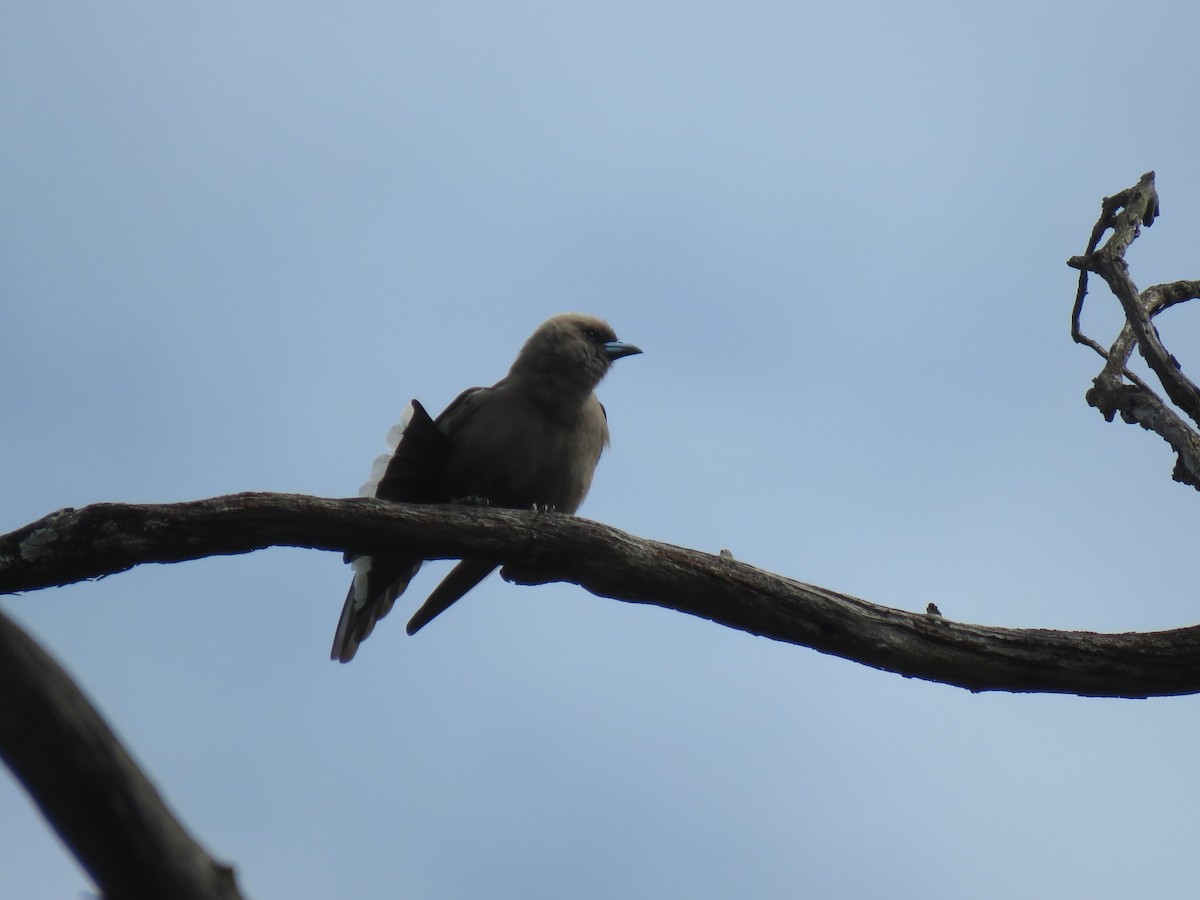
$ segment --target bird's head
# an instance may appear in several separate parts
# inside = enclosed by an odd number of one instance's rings
[[[552,317],[542,324],[526,342],[512,368],[512,375],[518,377],[536,377],[556,384],[560,390],[589,394],[603,377],[616,359],[641,353],[641,348],[618,340],[614,331],[608,323],[594,316],[578,313],[564,313]]]

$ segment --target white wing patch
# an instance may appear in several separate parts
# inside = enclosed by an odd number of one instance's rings
[[[385,441],[387,447],[390,451],[394,452],[397,448],[408,425],[415,411],[411,401],[402,412],[400,421],[391,427],[388,432]]]
[[[353,585],[353,603],[356,611],[362,608],[368,600],[368,582],[373,560],[371,556],[360,556],[351,561],[354,572]]]
[[[411,401],[401,413],[400,421],[390,428],[385,439],[388,452],[380,455],[373,462],[368,479],[360,488],[357,494],[361,497],[375,497],[379,484],[385,473],[388,465],[414,413]],[[356,611],[361,609],[368,601],[368,583],[373,561],[371,556],[358,556],[351,561],[354,572],[353,585],[353,604]]]
[[[375,497],[378,486],[384,475],[392,456],[390,452],[378,456],[373,462],[368,479],[360,488],[358,492],[359,497]]]
[[[368,479],[359,489],[358,496],[363,497],[375,497],[378,486],[384,475],[387,467],[414,413],[414,409],[410,401],[403,411],[399,422],[390,428],[386,437],[386,444],[388,452],[380,455],[373,462]]]

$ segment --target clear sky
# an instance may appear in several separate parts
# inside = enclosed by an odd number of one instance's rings
[[[0,10],[0,374],[5,388],[0,531],[90,501],[178,501],[252,489],[354,496],[399,412],[415,396],[436,413],[463,388],[498,380],[536,324],[563,309],[601,314],[646,354],[619,362],[601,388],[614,438],[582,513],[639,535],[715,552],[882,604],[986,624],[1112,631],[1166,629],[1200,621],[1194,558],[1200,495],[1170,481],[1171,453],[1152,435],[1101,419],[1082,399],[1100,362],[1067,335],[1075,278],[1063,261],[1082,250],[1102,199],[1157,169],[1164,215],[1129,254],[1138,284],[1200,277],[1200,92],[1194,54],[1200,7],[1184,2],[1000,3],[64,3],[48,1]],[[1193,897],[1200,874],[1200,700],[1103,701],[1051,696],[983,695],[903,678],[662,610],[599,599],[571,586],[516,588],[494,577],[414,639],[402,625],[445,567],[432,564],[348,667],[327,658],[350,573],[334,553],[281,550],[138,570],[93,583],[2,600],[84,685],[183,818],[256,898],[832,898]],[[10,777],[0,779],[0,895],[28,900],[79,897],[89,884]],[[1162,320],[1164,338],[1194,377],[1200,372],[1196,311],[1182,308]],[[1107,341],[1116,303],[1097,285],[1086,324]]]

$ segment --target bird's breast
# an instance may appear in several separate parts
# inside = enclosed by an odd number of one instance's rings
[[[607,426],[598,401],[583,407],[576,416],[549,416],[532,405],[514,401],[485,403],[450,435],[452,444],[445,468],[446,483],[455,498],[486,498],[492,505],[513,508],[551,506],[563,512],[573,513],[584,499],[607,438]]]

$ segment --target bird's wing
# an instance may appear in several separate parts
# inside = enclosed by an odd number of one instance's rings
[[[419,503],[439,503],[447,501],[448,496],[440,475],[440,468],[450,449],[450,440],[415,398],[412,402],[413,413],[404,428],[402,437],[376,489],[375,496],[381,499]]]
[[[331,649],[331,658],[345,663],[353,658],[359,645],[372,631],[376,622],[390,611],[396,598],[405,590],[422,563],[421,558],[381,556],[358,556],[347,554],[347,562],[353,562],[355,574],[344,604]],[[449,499],[441,480],[441,467],[451,443],[418,401],[412,400],[412,413],[404,424],[402,435],[375,488],[373,495],[383,499],[423,503],[445,502]]]
[[[412,635],[472,589],[497,567],[494,563],[470,559],[459,562],[447,575],[412,617],[407,626],[407,634]],[[475,387],[463,391],[437,418],[435,426],[439,434],[452,435],[458,434],[466,423],[493,398],[503,392],[504,381],[489,388]],[[442,502],[469,499],[464,496],[456,496],[454,491],[448,490]],[[445,461],[449,453],[450,442],[447,437],[447,450],[439,458],[439,463]]]

